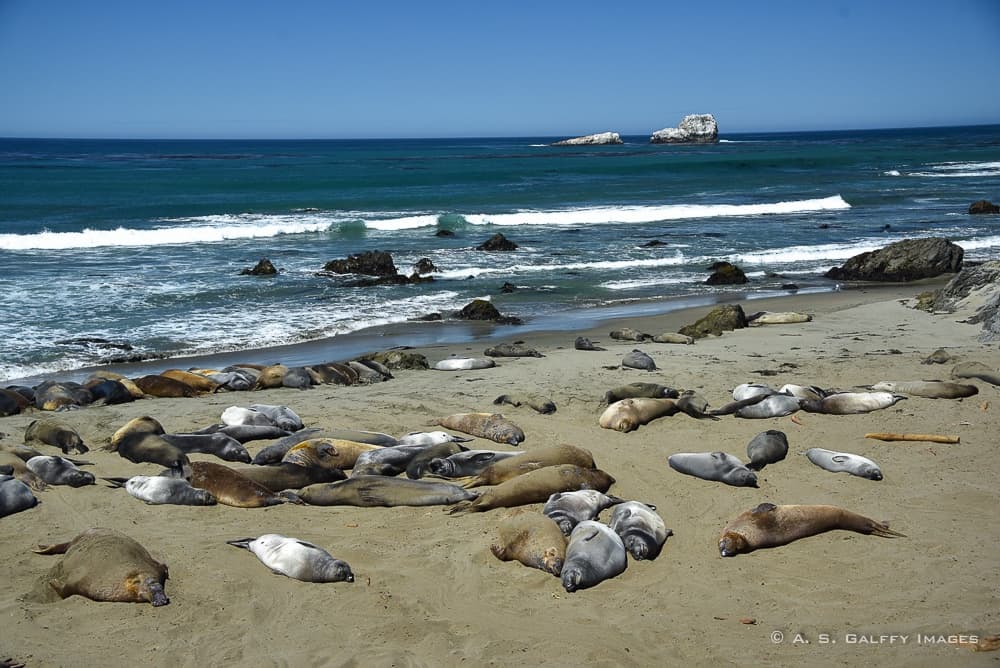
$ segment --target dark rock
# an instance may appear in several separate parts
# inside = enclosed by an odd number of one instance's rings
[[[242,275],[267,276],[276,275],[278,271],[268,258],[263,258],[252,268],[244,269],[239,273]]]
[[[652,240],[641,245],[641,247],[655,247],[669,245],[665,242],[660,240]]]
[[[485,242],[476,247],[476,250],[489,251],[512,251],[518,248],[517,244],[510,241],[501,233],[496,233]]]
[[[709,335],[720,335],[724,332],[747,327],[747,318],[741,306],[733,304],[725,304],[716,307],[705,316],[693,324],[682,327],[678,332],[696,339],[705,337]]]
[[[429,258],[422,258],[414,264],[414,270],[416,274],[421,275],[440,271]]]
[[[476,299],[468,304],[455,314],[457,318],[468,320],[489,321],[507,324],[520,324],[521,320],[515,317],[502,315],[491,302],[481,299]]]
[[[894,243],[875,251],[863,253],[851,258],[841,267],[835,267],[826,272],[825,277],[836,280],[851,280],[897,282],[903,282],[935,277],[945,273],[957,272],[961,269],[964,252],[962,248],[946,239],[938,237],[905,240]]]
[[[435,236],[440,237],[454,237],[456,233],[451,230],[445,229],[440,229],[435,232]]]
[[[379,251],[366,251],[363,253],[350,255],[345,259],[333,260],[324,265],[324,271],[340,274],[359,274],[371,276],[386,277],[396,276],[398,272],[391,255],[387,252]]]
[[[516,290],[516,286],[509,282],[505,282],[501,287],[500,292],[503,293],[511,293]]]
[[[738,267],[728,262],[718,262],[712,265],[714,273],[704,282],[709,285],[720,285],[743,284],[749,282],[743,271]]]
[[[996,205],[989,201],[985,200],[980,200],[971,204],[968,210],[968,214],[996,214],[1000,213],[1000,206]]]
[[[444,317],[439,313],[436,312],[413,318],[413,320],[423,322],[430,322],[441,321]]]
[[[791,283],[786,283],[788,284],[783,284],[779,287],[784,290],[796,291],[800,288],[797,284]]]

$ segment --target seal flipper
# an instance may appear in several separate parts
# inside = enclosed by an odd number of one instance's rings
[[[102,477],[102,481],[103,480],[110,483],[110,487],[115,488],[123,488],[127,482],[131,478],[125,477]]]
[[[759,513],[763,513],[770,512],[777,510],[777,506],[774,504],[765,502],[760,504],[755,508],[751,512],[755,514]]]
[[[69,548],[72,545],[73,541],[66,541],[68,542],[50,545],[39,545],[31,551],[37,554],[47,555],[58,554],[64,554]]]

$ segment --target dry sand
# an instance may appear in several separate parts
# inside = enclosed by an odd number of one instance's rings
[[[51,487],[34,509],[1,519],[0,658],[10,655],[32,666],[128,665],[447,666],[616,666],[793,664],[995,665],[1000,655],[916,637],[1000,633],[998,590],[1000,389],[977,380],[979,395],[963,400],[910,398],[891,408],[864,415],[836,416],[801,413],[792,419],[697,421],[685,415],[662,418],[627,434],[598,428],[599,398],[610,387],[641,380],[697,390],[715,406],[728,402],[732,388],[740,382],[795,383],[844,388],[886,380],[946,378],[951,365],[923,366],[920,360],[941,346],[961,361],[978,360],[1000,368],[998,347],[977,343],[978,327],[957,322],[963,315],[929,315],[902,303],[919,291],[912,286],[744,302],[744,310],[803,310],[816,314],[811,323],[748,328],[687,346],[613,341],[606,334],[618,325],[656,334],[693,321],[708,308],[622,321],[593,332],[530,333],[522,338],[546,357],[500,359],[495,369],[459,372],[401,371],[389,382],[374,385],[222,394],[194,399],[159,399],[59,413],[95,447],[130,418],[148,413],[177,433],[212,424],[228,405],[287,404],[310,426],[359,428],[402,435],[450,413],[493,410],[492,399],[511,390],[546,395],[559,407],[551,416],[505,405],[502,411],[528,434],[523,449],[565,441],[591,449],[599,466],[615,476],[614,494],[655,504],[674,534],[655,562],[631,562],[623,575],[569,595],[556,577],[493,557],[488,549],[504,510],[451,516],[440,508],[330,508],[287,505],[269,508],[150,506],[102,484],[78,489]],[[32,554],[35,544],[63,541],[92,526],[112,527],[133,536],[169,565],[168,605],[97,603],[77,597],[48,604],[29,595],[59,557]],[[718,556],[718,534],[731,519],[762,502],[834,504],[889,523],[906,538],[889,539],[837,531],[727,560]],[[673,452],[723,450],[743,458],[748,440],[768,428],[788,433],[789,458],[763,470],[759,489],[736,488],[679,474],[665,463]],[[309,584],[272,574],[251,554],[224,541],[274,532],[313,541],[353,566],[356,583]],[[820,470],[800,454],[811,446],[853,452],[876,460],[886,475],[880,482]],[[133,464],[112,453],[91,451],[99,477],[154,473],[160,467]],[[961,436],[961,444],[893,443],[864,439],[865,432],[919,432]],[[647,373],[616,366],[633,347],[649,352],[661,370]],[[0,418],[6,444],[17,443],[35,414]],[[422,349],[432,363],[454,352],[481,355],[484,343]],[[607,352],[574,351],[577,333],[599,340]],[[506,448],[478,439],[474,447]]]

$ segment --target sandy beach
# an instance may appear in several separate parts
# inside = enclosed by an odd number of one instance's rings
[[[160,466],[133,464],[100,448],[128,419],[151,414],[170,432],[187,432],[218,422],[222,409],[254,403],[285,404],[310,427],[349,427],[398,435],[428,429],[430,420],[457,412],[494,411],[493,398],[514,391],[548,396],[559,409],[549,416],[507,405],[498,410],[525,430],[524,450],[560,442],[583,446],[616,481],[610,493],[653,504],[674,533],[656,561],[632,561],[622,575],[586,590],[567,594],[557,577],[494,557],[489,549],[506,509],[450,516],[443,507],[354,508],[283,505],[262,509],[147,505],[102,483],[82,488],[49,487],[36,508],[0,519],[3,583],[0,593],[0,653],[32,666],[118,665],[465,666],[853,665],[867,663],[892,666],[996,665],[1000,655],[941,640],[1000,633],[997,541],[1000,537],[997,444],[1000,389],[977,379],[978,395],[960,400],[912,397],[887,409],[860,415],[798,414],[784,418],[699,420],[678,413],[624,434],[597,426],[604,391],[637,380],[696,390],[715,407],[728,402],[737,383],[798,384],[847,389],[884,380],[947,379],[952,365],[921,365],[922,360],[941,347],[957,361],[977,361],[1000,368],[1000,350],[977,341],[979,326],[960,322],[965,314],[929,314],[909,307],[924,285],[887,287],[743,302],[745,311],[803,311],[815,315],[809,323],[750,327],[686,346],[611,340],[607,333],[621,325],[656,334],[693,322],[710,307],[624,320],[581,332],[528,332],[515,338],[545,354],[542,358],[498,358],[496,368],[471,371],[399,371],[386,383],[214,394],[191,399],[155,399],[57,413],[84,437],[96,476],[155,474]],[[31,553],[37,544],[62,542],[95,525],[113,528],[132,536],[169,565],[168,605],[96,603],[78,596],[55,602],[40,602],[33,593],[59,557]],[[719,557],[719,533],[737,515],[763,503],[836,505],[887,523],[907,537],[890,539],[837,531],[732,558]],[[771,428],[788,434],[789,457],[762,470],[759,489],[734,487],[682,475],[666,465],[672,453],[723,450],[743,459],[751,437]],[[225,541],[275,532],[313,542],[352,565],[354,583],[308,584],[270,573],[253,555]],[[882,482],[821,470],[800,454],[812,446],[850,452],[874,459],[886,474]],[[866,432],[945,434],[961,437],[956,445],[865,439]],[[17,445],[30,421],[50,415],[38,411],[0,419],[3,445]],[[433,363],[452,354],[481,356],[486,343],[416,348]],[[635,347],[651,355],[660,370],[647,372],[620,367],[621,357]],[[604,353],[574,350],[575,336],[585,335],[607,349]],[[471,448],[510,449],[478,438]],[[248,443],[252,454],[268,442]]]

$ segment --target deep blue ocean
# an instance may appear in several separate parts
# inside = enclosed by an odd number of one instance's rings
[[[1000,249],[1000,216],[971,216],[966,209],[976,199],[1000,200],[1000,126],[841,132],[721,135],[718,145],[650,145],[647,137],[626,137],[624,146],[552,147],[553,138],[312,141],[0,140],[0,381],[80,369],[124,352],[101,345],[64,342],[85,337],[131,346],[130,355],[190,356],[330,340],[349,333],[459,309],[474,298],[490,298],[502,313],[522,318],[528,327],[572,327],[601,316],[655,311],[736,293],[747,296],[783,294],[782,286],[793,282],[802,291],[835,289],[822,273],[852,256],[906,238],[943,235],[964,247],[968,261],[996,258]],[[389,251],[404,275],[423,257],[441,269],[430,283],[354,288],[352,277],[317,276],[326,262],[369,250]],[[751,280],[748,285],[714,288],[704,285],[710,263],[724,258],[741,266]],[[416,322],[394,328],[426,343],[447,328],[439,323]],[[474,249],[497,231],[520,246],[511,253],[490,253]],[[282,271],[270,278],[239,275],[266,256]]]

